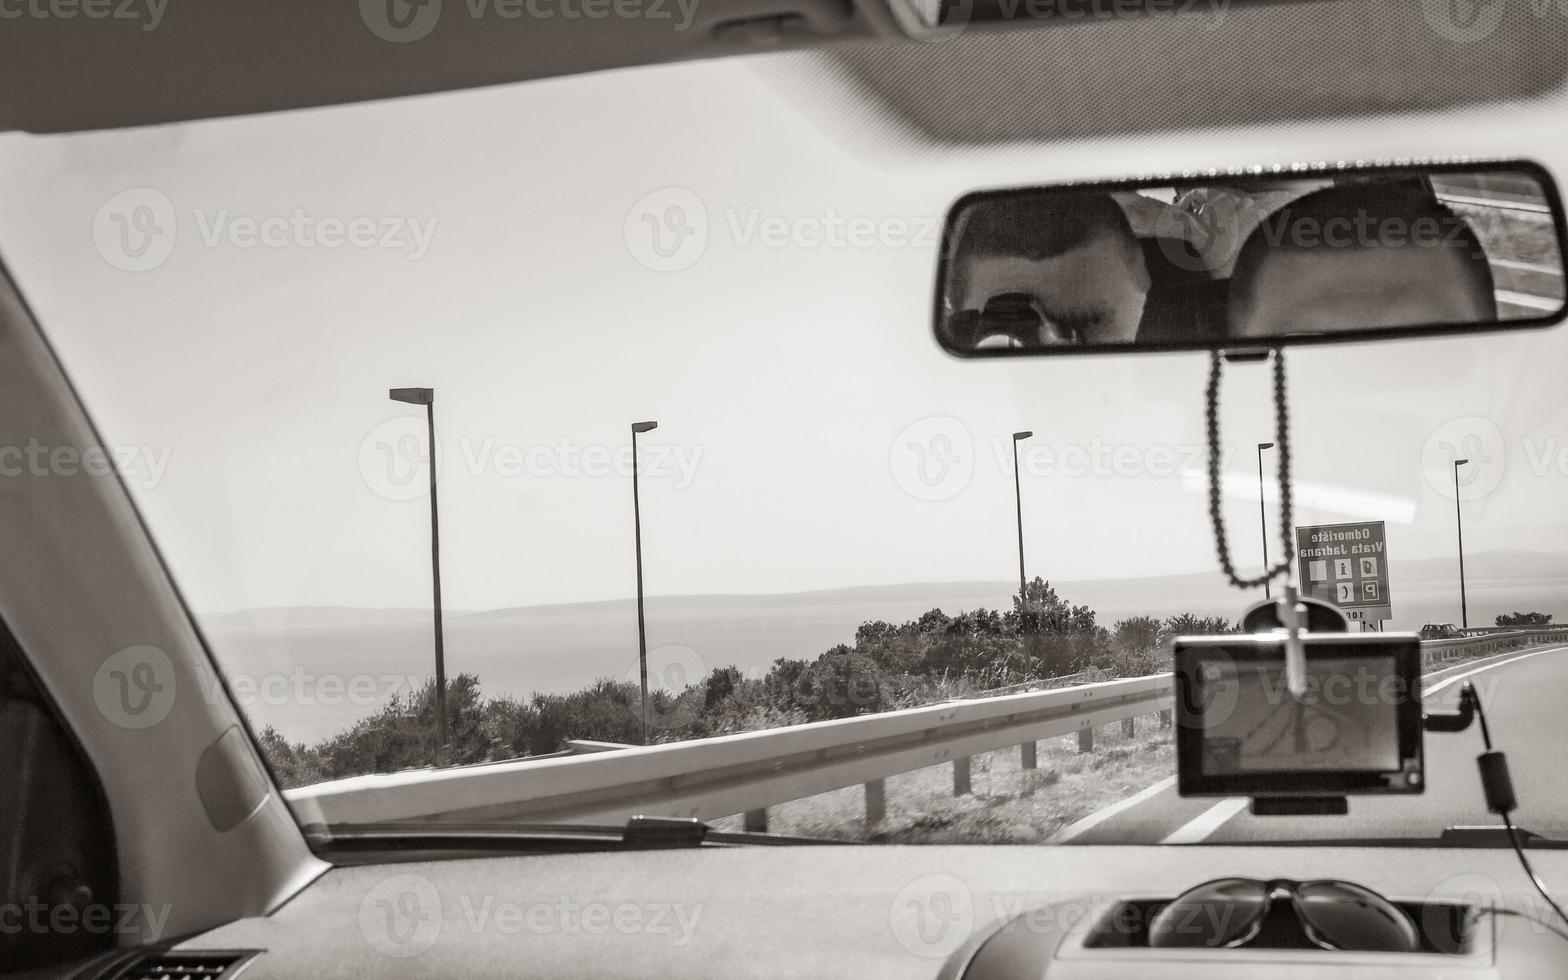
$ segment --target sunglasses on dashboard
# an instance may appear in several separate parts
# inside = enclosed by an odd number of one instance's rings
[[[1410,952],[1419,949],[1419,936],[1407,913],[1376,892],[1352,883],[1333,880],[1292,881],[1287,879],[1263,880],[1235,877],[1204,882],[1175,898],[1156,914],[1149,927],[1150,947],[1237,947],[1257,937],[1276,899],[1288,898],[1306,938],[1320,948],[1336,950]]]

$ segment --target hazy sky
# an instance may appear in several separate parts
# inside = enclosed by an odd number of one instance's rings
[[[1314,159],[1313,136],[1357,141],[1369,155],[1447,151],[1437,138],[1371,125],[1300,130],[1244,143],[1258,158],[1219,160],[1224,141],[1151,138],[1139,155],[1119,143],[907,158],[842,142],[843,118],[830,124],[747,62],[722,62],[620,73],[400,102],[119,133],[64,137],[0,136],[0,250],[60,351],[194,606],[203,611],[295,604],[423,605],[428,599],[428,506],[408,453],[423,442],[421,410],[387,401],[388,386],[434,386],[442,459],[443,575],[450,606],[476,608],[627,596],[633,591],[631,485],[622,469],[630,421],[658,419],[644,458],[644,539],[649,593],[770,592],[909,581],[1009,579],[1017,568],[1008,432],[1033,428],[1022,484],[1030,571],[1060,580],[1198,571],[1215,563],[1200,479],[1201,463],[1204,355],[961,363],[941,353],[929,335],[937,224],[949,203],[968,189],[1034,180],[1120,177],[1165,168]],[[1567,334],[1560,330],[1476,339],[1299,350],[1289,354],[1298,478],[1312,491],[1299,523],[1386,518],[1393,560],[1453,554],[1452,447],[1477,459],[1465,505],[1469,549],[1568,550]],[[1224,418],[1234,540],[1250,567],[1258,552],[1255,442],[1273,439],[1266,367],[1238,366],[1228,374]],[[1562,160],[1564,136],[1523,114],[1477,126],[1475,152]]]

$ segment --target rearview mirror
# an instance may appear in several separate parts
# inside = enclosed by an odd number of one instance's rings
[[[1148,350],[1239,349],[1546,326],[1564,319],[1563,209],[1550,175],[1533,163],[1414,167],[1287,169],[1150,181],[1014,189],[970,194],[955,203],[946,222],[938,276],[935,329],[942,347],[963,357]]]

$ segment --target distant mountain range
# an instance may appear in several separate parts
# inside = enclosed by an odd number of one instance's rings
[[[1009,609],[1016,581],[972,581],[861,586],[769,595],[680,595],[651,597],[647,603],[650,684],[678,689],[720,665],[761,673],[778,657],[813,659],[836,644],[852,642],[858,625],[871,619],[902,623],[936,607],[950,614],[977,608]],[[535,605],[478,611],[446,610],[444,631],[448,672],[476,674],[487,693],[559,693],[580,689],[598,677],[634,680],[639,669],[634,599]],[[407,690],[428,678],[432,668],[431,616],[428,608],[308,607],[259,609],[199,616],[219,661],[229,673],[373,677],[378,691]],[[1091,607],[1104,627],[1137,614],[1162,617],[1185,612],[1237,620],[1247,606],[1262,599],[1262,589],[1240,595],[1215,572],[1140,578],[1052,582],[1066,601]],[[1568,556],[1523,552],[1493,552],[1466,557],[1470,624],[1489,626],[1501,611],[1542,611],[1568,623]],[[1394,618],[1388,628],[1413,630],[1428,622],[1461,622],[1456,559],[1419,559],[1391,564]],[[374,705],[323,704],[313,698],[257,700],[245,706],[255,724],[272,724],[292,738],[309,740],[327,736],[372,710]]]
[[[749,610],[844,606],[862,608],[886,607],[941,608],[950,613],[981,607],[1007,609],[1016,590],[1015,582],[1001,580],[868,585],[772,594],[733,593],[649,596],[647,608],[671,615],[686,612],[718,613],[728,608]],[[1112,616],[1134,607],[1154,615],[1185,611],[1232,615],[1244,604],[1217,571],[1134,578],[1053,581],[1054,588],[1068,601],[1093,607],[1108,627]],[[263,630],[310,629],[429,622],[428,608],[330,606],[261,607],[200,616],[206,628]],[[1568,606],[1568,555],[1525,551],[1495,551],[1466,555],[1466,579],[1472,590],[1494,592],[1512,582],[1527,585],[1532,593],[1560,585]],[[1457,596],[1457,557],[1391,560],[1391,586],[1397,608],[1403,595],[1424,595],[1451,587]],[[633,605],[633,597],[580,602],[525,605],[483,610],[444,610],[448,620],[510,619],[619,612]]]

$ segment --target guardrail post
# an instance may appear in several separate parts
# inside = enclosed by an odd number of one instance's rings
[[[865,795],[865,822],[867,827],[871,827],[879,823],[885,818],[886,808],[885,779],[876,779],[864,783]]]
[[[1134,716],[1123,719],[1123,735],[1127,738],[1133,738],[1136,732]]]
[[[452,770],[452,792],[515,800],[496,819],[530,820],[545,812],[553,819],[586,819],[600,812],[684,812],[701,794],[706,796],[697,809],[740,817],[739,825],[754,831],[772,828],[767,810],[788,801],[867,784],[915,769],[952,763],[954,795],[973,794],[974,759],[986,753],[1033,752],[1037,768],[988,789],[1036,790],[1056,780],[1052,765],[1060,748],[1048,743],[1042,759],[1039,742],[1078,734],[1081,748],[1094,749],[1094,729],[1124,720],[1129,714],[1154,715],[1177,696],[1171,676],[1124,678],[1075,690],[1035,693],[1007,699],[967,699],[882,714],[666,745],[647,759],[632,758],[633,749],[593,742],[576,742],[574,748],[607,750],[574,758],[563,752],[548,757],[571,763],[575,786],[561,789],[556,770],[563,762],[522,759]],[[374,805],[388,822],[417,816],[407,800],[379,785],[368,787],[348,779],[285,790],[290,802],[321,809],[325,821],[348,822],[366,805]],[[878,787],[869,786],[867,808],[876,817]],[[883,827],[894,818],[882,789]],[[695,788],[709,783],[717,787],[708,796]],[[1135,723],[1139,732],[1149,734],[1147,722]],[[389,776],[394,785],[408,777]]]
[[[1037,769],[1037,743],[1032,740],[1024,743],[1020,746],[1021,752],[1021,768],[1027,770]]]

